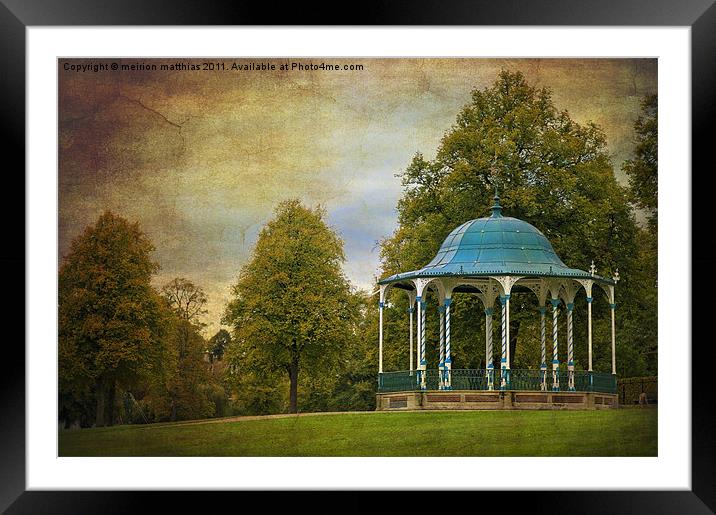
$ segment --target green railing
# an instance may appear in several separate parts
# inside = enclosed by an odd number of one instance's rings
[[[491,382],[487,369],[455,369],[451,371],[448,379],[445,372],[433,369],[423,371],[409,371],[387,372],[378,375],[378,391],[382,393],[393,392],[449,389],[454,390],[497,390],[538,391],[542,390],[543,371],[539,370],[513,369],[509,370],[507,385],[502,389],[501,384],[501,370],[490,371],[494,375]],[[617,381],[616,376],[608,373],[603,373],[583,371],[574,371],[574,391],[588,392],[617,393]],[[558,381],[560,391],[569,391],[568,376],[567,371],[559,370]],[[547,369],[546,374],[546,387],[547,391],[553,391],[553,381],[552,369]]]

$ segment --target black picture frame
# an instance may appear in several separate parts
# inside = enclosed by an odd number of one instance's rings
[[[13,158],[3,178],[18,181],[14,191],[25,191],[24,175],[8,172],[25,168],[25,28],[31,26],[192,25],[417,25],[584,26],[687,26],[691,28],[692,120],[692,206],[684,206],[684,216],[692,217],[692,270],[710,269],[716,259],[708,247],[710,188],[693,188],[693,183],[713,167],[709,126],[713,124],[716,84],[716,8],[711,0],[533,0],[521,2],[517,0],[456,0],[376,1],[360,4],[340,15],[336,4],[287,3],[279,7],[269,2],[205,2],[198,0],[127,0],[108,3],[85,0],[0,0],[0,95],[3,137],[0,141],[5,162]],[[701,359],[711,342],[699,339],[696,322],[708,320],[708,302],[697,298],[705,295],[706,287],[692,290],[692,299],[678,299],[692,304],[692,322],[692,364],[692,490],[681,491],[487,492],[471,492],[469,500],[456,492],[419,492],[420,507],[429,510],[438,505],[453,512],[455,508],[481,511],[509,507],[527,506],[529,511],[559,513],[713,513],[716,509],[716,437],[713,429],[715,401],[709,381],[709,360]],[[177,492],[123,492],[25,491],[25,353],[18,337],[5,339],[0,361],[5,364],[0,375],[0,509],[12,513],[127,513],[151,509],[151,502],[159,499],[164,513],[194,505],[216,507],[218,502],[235,502],[238,494],[244,507],[267,497],[259,493]],[[17,223],[19,208],[24,213],[24,194],[14,196],[21,206],[1,202],[7,242],[2,256],[6,269],[6,290],[14,293],[3,297],[6,326],[25,317],[23,277],[16,270],[25,269],[25,226]],[[271,499],[295,504],[293,509],[309,508],[313,511],[364,511],[376,508],[364,493],[348,492],[337,495],[340,499],[317,502],[309,495],[281,493]],[[411,509],[411,499],[406,496],[404,509]],[[665,170],[661,173],[689,173],[685,171]],[[24,342],[24,326],[19,331]]]

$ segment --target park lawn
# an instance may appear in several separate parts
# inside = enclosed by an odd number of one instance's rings
[[[371,412],[297,416],[243,420],[214,421],[210,422],[120,426],[77,430],[59,431],[59,456],[66,456],[657,456],[657,408],[590,411],[465,411]]]

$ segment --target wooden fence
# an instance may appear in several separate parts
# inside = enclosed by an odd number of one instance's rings
[[[646,393],[646,400],[647,404],[658,404],[658,379],[656,375],[650,377],[637,377],[618,379],[617,384],[617,392],[619,396],[619,401],[620,405],[625,406],[639,404],[640,398],[642,393]]]

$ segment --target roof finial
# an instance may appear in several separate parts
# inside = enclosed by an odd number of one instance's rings
[[[496,181],[495,184],[495,194],[493,198],[494,200],[494,204],[491,208],[492,212],[492,217],[496,218],[502,216],[501,213],[502,208],[499,203],[498,187]]]
[[[502,208],[499,203],[498,185],[497,174],[497,168],[494,162],[490,169],[491,175],[495,190],[494,198],[494,204],[491,209],[492,209],[492,218],[502,217],[501,212]],[[497,154],[495,154],[495,161],[497,158]]]

